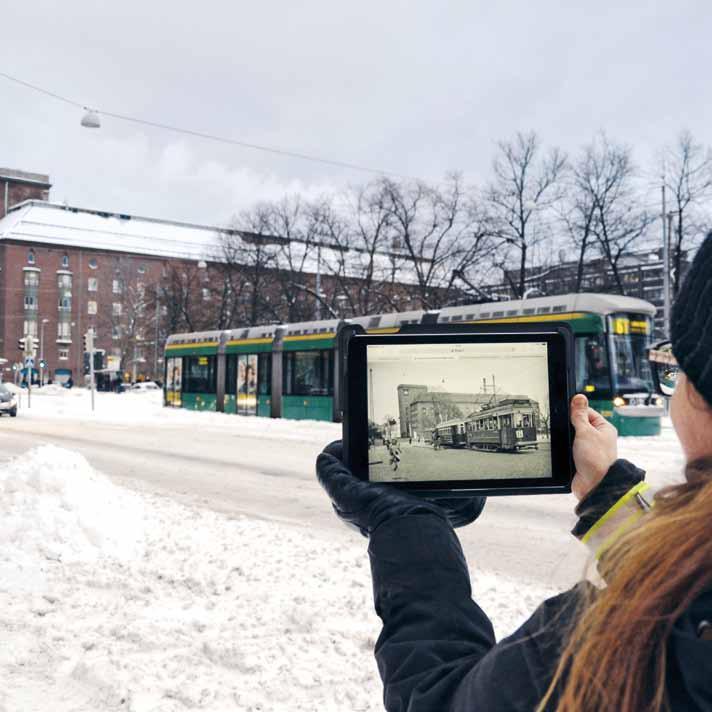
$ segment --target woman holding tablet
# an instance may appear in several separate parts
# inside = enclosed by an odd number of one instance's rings
[[[671,417],[687,461],[684,483],[654,493],[644,481],[644,472],[617,457],[616,430],[578,394],[571,402],[571,420],[576,432],[573,453],[577,472],[572,484],[579,519],[573,533],[590,547],[606,585],[599,589],[586,582],[543,603],[515,634],[497,644],[487,615],[472,600],[467,566],[454,527],[476,519],[484,503],[482,499],[465,500],[453,511],[398,490],[356,479],[341,462],[339,443],[332,444],[317,459],[317,473],[339,516],[368,535],[376,610],[384,624],[375,650],[388,711],[435,712],[450,710],[555,710],[562,712],[664,710],[712,710],[712,233],[698,252],[673,309],[671,350],[681,370],[671,402]],[[671,356],[659,378],[667,394],[674,383]],[[670,353],[664,344],[656,352]]]

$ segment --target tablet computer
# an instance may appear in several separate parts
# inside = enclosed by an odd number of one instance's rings
[[[348,339],[345,362],[344,453],[352,472],[359,478],[433,496],[464,496],[569,492],[574,471],[571,453],[572,433],[568,417],[571,386],[572,341],[570,331],[561,325],[534,331],[512,331],[511,327],[484,331],[440,331],[434,326],[421,333],[402,333],[381,335],[355,334]]]

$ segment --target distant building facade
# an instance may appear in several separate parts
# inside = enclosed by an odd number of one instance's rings
[[[493,398],[492,394],[478,393],[461,393],[438,391],[431,391],[427,386],[421,385],[403,384],[398,386],[398,393],[400,428],[401,437],[419,437],[429,441],[433,428],[440,423],[457,418],[464,418],[475,412],[479,412],[485,404],[491,403]]]
[[[621,258],[617,267],[621,284],[619,285],[608,262],[601,258],[593,258],[585,263],[579,291],[600,293],[621,294],[621,287],[623,295],[643,299],[653,304],[658,310],[655,319],[655,331],[662,336],[664,319],[663,272],[662,248],[654,250],[635,251]],[[538,296],[551,296],[576,292],[578,265],[577,261],[564,261],[560,264],[545,268],[532,267],[527,269],[526,288],[539,291]],[[518,284],[519,273],[512,271],[505,273],[505,280],[500,284],[484,287],[483,291],[503,299],[516,299],[518,294],[514,286]],[[689,266],[689,261],[685,258],[682,263],[683,276]]]

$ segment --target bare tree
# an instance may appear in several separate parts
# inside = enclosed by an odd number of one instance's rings
[[[644,234],[652,219],[651,214],[640,205],[634,182],[636,175],[629,147],[612,143],[602,134],[585,148],[575,170],[575,199],[579,206],[579,217],[583,217],[583,228],[587,231],[579,233],[580,249],[579,280],[582,275],[584,257],[592,236],[599,251],[610,267],[615,285],[620,294],[625,294],[625,289],[620,276],[619,265],[621,258],[627,255]]]
[[[702,205],[712,196],[712,154],[709,149],[697,142],[688,130],[681,132],[675,145],[664,150],[664,179],[666,187],[672,194],[674,226],[670,240],[672,252],[673,274],[673,294],[677,294],[681,284],[682,276],[681,269],[683,256],[688,249],[694,246],[696,238],[704,233],[710,226],[710,214],[703,211]]]
[[[141,277],[137,275],[130,260],[120,258],[116,264],[114,281],[117,286],[113,289],[111,308],[100,315],[101,328],[111,333],[113,348],[119,355],[122,369],[132,368],[135,377],[137,370],[142,370],[139,365],[147,362],[145,350],[151,343],[154,348],[159,348],[153,337],[156,325],[156,310],[150,308],[155,290],[155,285],[146,284]]]
[[[518,133],[513,141],[500,142],[498,146],[499,152],[493,163],[494,178],[487,192],[487,198],[491,210],[495,234],[513,250],[518,261],[517,275],[514,279],[505,267],[506,258],[500,263],[513,290],[520,297],[524,295],[526,281],[528,260],[534,247],[551,236],[546,221],[551,209],[561,198],[561,181],[567,166],[566,155],[554,147],[544,156],[540,158],[539,140],[535,132],[526,134]]]
[[[279,320],[277,294],[272,285],[271,271],[276,267],[276,246],[280,238],[270,234],[270,210],[269,205],[261,204],[241,214],[239,221],[234,219],[231,228],[219,234],[219,247],[213,270],[217,278],[212,288],[217,306],[217,327],[224,329],[246,324],[251,326],[271,320]]]
[[[396,271],[394,263],[393,276],[398,275],[400,281],[412,281],[421,307],[425,309],[439,307],[449,303],[458,290],[455,282],[481,262],[492,244],[489,226],[466,193],[459,174],[449,174],[441,186],[436,188],[421,182],[399,184],[390,179],[382,179],[382,188],[392,249],[400,251],[404,258]]]

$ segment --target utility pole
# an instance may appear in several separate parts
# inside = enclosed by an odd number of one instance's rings
[[[321,245],[317,243],[317,268],[315,286],[316,295],[315,318],[317,321],[321,319]]]
[[[91,408],[93,412],[95,408],[95,384],[94,361],[94,336],[93,331],[89,330],[84,334],[84,349],[89,355],[90,389],[91,387]]]
[[[669,246],[669,236],[668,219],[671,225],[672,220],[671,213],[669,217],[666,210],[666,189],[664,177],[661,188],[662,194],[662,212],[661,216],[662,220],[663,254],[663,299],[664,321],[663,326],[664,338],[669,338],[670,330],[670,293]]]

